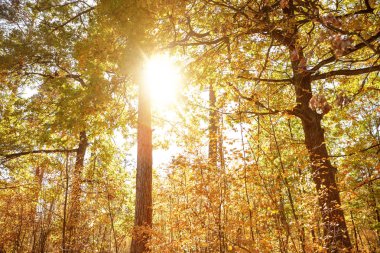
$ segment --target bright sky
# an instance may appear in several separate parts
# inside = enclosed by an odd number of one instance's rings
[[[178,94],[181,88],[183,79],[181,73],[181,69],[176,59],[168,54],[158,54],[146,59],[146,62],[144,68],[144,80],[148,86],[150,91],[152,110],[152,116],[156,119],[152,121],[155,122],[158,118],[164,121],[164,125],[170,122],[174,124],[176,118],[174,110],[178,101]],[[165,174],[165,166],[170,163],[172,157],[180,152],[180,149],[173,143],[170,144],[168,149],[157,147],[153,148],[153,166],[157,171],[161,175]],[[153,132],[153,142],[159,138],[168,138],[169,133],[167,128],[161,126],[155,126],[153,122],[152,126]],[[125,140],[120,132],[114,131],[114,137],[115,143],[120,147],[124,146]],[[128,152],[128,154],[133,160],[132,164],[136,164],[137,151],[137,147],[135,144]],[[135,169],[135,167],[130,169]]]
[[[149,87],[151,94],[150,94],[152,101],[152,106],[157,109],[162,110],[167,110],[170,105],[176,103],[178,91],[179,92],[182,81],[181,70],[175,58],[167,54],[159,54],[148,58],[144,67],[144,80]]]
[[[38,93],[38,89],[36,88],[30,87],[28,86],[26,87],[21,91],[20,96],[25,99],[27,99]]]

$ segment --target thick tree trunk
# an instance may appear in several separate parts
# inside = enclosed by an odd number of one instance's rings
[[[81,205],[80,207],[81,185],[81,177],[84,165],[84,160],[88,144],[87,139],[86,132],[83,130],[80,134],[79,144],[77,152],[75,165],[73,173],[73,178],[70,197],[70,202],[69,215],[67,223],[67,231],[68,237],[67,244],[63,250],[65,252],[80,252],[81,248],[78,242],[78,237],[79,235],[77,230],[79,222]]]
[[[135,218],[135,229],[131,247],[131,253],[136,253],[149,252],[148,246],[146,245],[151,236],[149,230],[152,226],[152,140],[151,117],[151,113],[149,92],[145,84],[140,80],[139,90],[138,119],[137,163],[136,186]]]
[[[282,42],[286,44],[289,50],[289,57],[291,61],[293,73],[293,78],[292,82],[295,89],[297,105],[293,113],[301,119],[305,138],[305,142],[309,155],[313,176],[313,180],[316,185],[318,196],[318,202],[322,217],[323,222],[325,246],[328,252],[338,252],[345,249],[351,249],[352,247],[348,233],[345,219],[341,205],[340,197],[335,178],[336,170],[330,162],[325,142],[324,131],[321,125],[323,114],[319,114],[309,107],[309,102],[312,97],[311,80],[311,74],[307,69],[307,60],[304,55],[303,50],[300,46],[296,44],[296,39],[299,31],[297,26],[292,25],[289,30],[293,32],[289,34],[272,34]],[[295,8],[293,1],[289,1],[283,11],[290,19],[295,20],[295,16],[294,12]]]
[[[344,249],[349,249],[352,247],[348,233],[345,218],[341,206],[340,198],[335,176],[337,170],[330,162],[325,142],[324,131],[321,125],[323,115],[316,112],[309,108],[309,102],[312,97],[311,83],[310,74],[299,70],[295,63],[293,83],[295,87],[297,107],[295,109],[295,114],[301,119],[305,138],[305,143],[310,157],[313,180],[316,186],[318,195],[318,203],[322,216],[324,232],[324,238],[325,244],[329,252],[338,252]]]

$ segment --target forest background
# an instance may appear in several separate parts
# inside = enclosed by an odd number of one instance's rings
[[[285,252],[379,252],[380,248],[380,100],[380,2],[376,0],[310,0],[145,0],[2,0],[0,7],[0,252],[129,252],[132,237],[132,252]],[[176,86],[144,87],[144,67],[150,59],[161,59],[155,67],[171,62],[178,68],[167,75],[182,75]],[[149,135],[153,135],[153,150],[161,150],[155,155],[152,173],[148,151],[142,159],[135,159],[137,143],[151,142]],[[154,177],[151,188],[137,186],[150,176]],[[141,200],[153,201],[147,209],[134,208]],[[136,179],[136,168],[146,176],[141,180]],[[166,103],[168,93],[174,93],[175,100]],[[152,99],[155,95],[165,97],[164,101]],[[141,225],[137,217],[147,218]]]

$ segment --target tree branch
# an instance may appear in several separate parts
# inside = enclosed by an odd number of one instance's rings
[[[25,151],[16,153],[8,154],[0,154],[1,157],[3,157],[3,161],[0,163],[3,163],[16,158],[27,155],[32,154],[43,154],[60,153],[64,153],[77,152],[78,149],[77,148],[75,149],[59,149],[47,150],[43,149],[41,150]]]
[[[78,14],[61,24],[56,27],[52,30],[53,32],[57,30],[58,29],[63,27],[77,18],[95,9],[95,7],[91,7],[83,11],[78,13]]]
[[[62,77],[69,78],[73,79],[79,82],[82,86],[86,86],[86,85],[83,79],[82,79],[81,75],[77,74],[69,74],[62,76],[57,76],[50,74],[41,73],[37,72],[26,72],[23,74],[28,75],[36,75],[41,76],[47,78],[53,79],[58,77]]]
[[[257,99],[256,100],[255,94],[254,94],[249,97],[245,96],[241,93],[239,89],[232,84],[228,82],[227,84],[238,94],[238,96],[248,101],[252,101],[257,106],[265,109],[267,111],[262,112],[258,111],[240,111],[239,113],[253,114],[256,115],[269,115],[281,113],[286,113],[290,115],[299,116],[294,109],[290,110],[279,110],[270,108],[266,106],[261,102]]]
[[[364,180],[360,183],[354,187],[354,191],[355,190],[363,186],[372,182],[380,179],[380,176],[372,178],[368,178]]]
[[[333,157],[337,158],[342,157],[346,157],[355,155],[359,153],[362,153],[374,148],[379,147],[380,147],[380,143],[376,144],[375,144],[367,148],[362,149],[356,152],[348,153],[350,154],[340,155],[329,155],[329,157]],[[378,153],[380,151],[379,149]]]
[[[379,71],[380,71],[380,65],[375,65],[377,66],[366,67],[368,68],[354,69],[353,70],[347,69],[337,70],[311,76],[311,80],[317,80],[324,79],[329,77],[338,76],[347,76],[358,75],[372,72]]]
[[[282,83],[287,82],[291,83],[292,81],[292,79],[270,79],[254,77],[249,77],[241,75],[239,75],[238,78],[246,79],[247,80],[263,82],[278,83]]]
[[[226,41],[228,38],[228,36],[226,36],[212,40],[202,41],[189,42],[185,42],[191,37],[187,38],[183,39],[183,40],[171,42],[168,47],[169,48],[176,46],[189,46],[206,45],[211,45],[218,44],[218,43]]]
[[[348,51],[344,54],[342,55],[344,56],[348,55],[366,46],[367,46],[367,44],[372,42],[380,38],[380,30],[378,33],[366,40],[365,41],[358,44],[351,49],[347,50]],[[319,69],[325,65],[335,61],[337,59],[335,55],[323,60],[316,65],[311,69],[310,70],[311,72],[315,72]]]
[[[373,13],[373,12],[375,9],[370,6],[369,0],[364,0],[364,1],[366,8],[366,9],[359,10],[352,13],[344,14],[346,15],[338,16],[339,17],[345,17],[353,15],[364,14],[366,14]]]

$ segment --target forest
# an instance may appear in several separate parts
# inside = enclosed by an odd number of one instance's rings
[[[0,253],[96,253],[307,253],[380,252],[380,0],[0,0]]]

